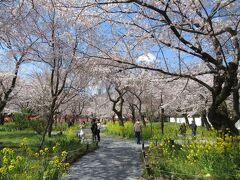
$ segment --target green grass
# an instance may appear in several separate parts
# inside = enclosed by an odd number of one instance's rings
[[[0,131],[0,142],[2,147],[15,147],[19,146],[20,142],[24,139],[22,138],[28,138],[29,140],[29,146],[34,147],[38,146],[40,144],[41,136],[42,135],[37,135],[35,132],[27,130],[23,130],[25,131]]]
[[[164,135],[162,135],[161,130],[160,122],[156,122],[152,123],[148,123],[146,126],[142,126],[142,139],[145,140],[153,139],[159,141],[157,140],[168,139],[187,139],[191,138],[191,130],[188,126],[187,130],[186,137],[183,137],[179,136],[179,132],[180,124],[176,123],[172,123],[166,122],[164,124]],[[120,126],[119,123],[114,123],[111,122],[107,123],[105,132],[108,134],[119,136],[132,139],[136,137],[135,136],[133,128],[133,123],[131,122],[127,122],[123,125],[125,126]],[[199,127],[198,126],[197,131],[196,139],[201,139],[207,137],[212,137],[212,132],[205,130],[207,129],[203,127]]]
[[[0,179],[13,180],[11,179],[17,180],[28,179],[32,180],[43,179],[43,176],[47,177],[47,179],[61,179],[70,164],[74,162],[80,157],[89,152],[93,151],[97,148],[97,144],[90,141],[83,143],[82,144],[76,136],[76,130],[79,129],[79,124],[75,124],[72,128],[66,128],[62,135],[58,133],[59,128],[62,128],[62,125],[55,126],[54,130],[58,130],[53,132],[51,137],[46,136],[46,139],[43,147],[40,151],[39,147],[42,137],[34,131],[29,128],[20,131],[15,129],[15,126],[13,122],[0,126]]]
[[[27,138],[27,146],[34,150],[38,149],[42,139],[42,135],[37,134],[37,133],[30,129],[22,130],[15,130],[9,131],[8,127],[13,123],[5,123],[5,125],[1,126],[0,127],[0,149],[2,149],[5,147],[12,148],[16,148],[20,147],[20,145],[24,138]],[[79,126],[77,123],[75,126],[70,129],[69,128],[67,132],[65,132],[61,135],[56,131],[54,131],[52,137],[50,137],[46,136],[46,139],[43,148],[46,147],[51,148],[57,143],[61,144],[60,145],[61,151],[73,152],[71,159],[74,157],[74,153],[78,157],[79,157],[79,154],[83,154],[86,152],[86,148],[87,144],[83,143],[82,144],[76,136],[75,138],[75,131]],[[96,144],[92,144],[88,145],[89,149],[87,150],[91,151],[97,148]],[[71,137],[67,137],[69,133],[71,133]],[[57,129],[62,125],[58,125],[58,128],[55,129],[58,130],[60,129]],[[79,152],[80,153],[75,153],[74,152],[75,151]],[[65,129],[67,129],[66,126]]]

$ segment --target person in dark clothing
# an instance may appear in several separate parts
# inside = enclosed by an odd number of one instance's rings
[[[141,125],[139,120],[137,120],[134,125],[134,130],[137,144],[142,144],[140,143],[141,137],[141,129],[142,131]]]
[[[97,122],[97,127],[96,134],[98,142],[100,142],[100,134],[101,124],[99,118]]]
[[[95,141],[96,141],[97,131],[97,126],[96,119],[92,119],[91,127],[92,135],[92,140]]]
[[[197,125],[196,125],[195,121],[192,121],[191,127],[192,131],[192,135],[193,137],[196,136]]]
[[[66,123],[67,123],[69,129],[73,124],[73,122],[71,118],[70,120],[67,116],[66,114],[64,118]]]

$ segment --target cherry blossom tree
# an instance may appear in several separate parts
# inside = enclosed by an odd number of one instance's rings
[[[82,88],[86,86],[88,80],[87,76],[83,76],[88,71],[84,68],[83,64],[87,63],[88,58],[84,57],[83,51],[88,50],[87,47],[81,39],[81,36],[88,36],[88,32],[84,32],[92,25],[86,23],[84,20],[88,21],[89,19],[81,18],[81,14],[70,11],[65,7],[61,5],[61,2],[52,0],[46,1],[33,1],[32,25],[32,28],[39,40],[38,46],[34,46],[34,52],[31,54],[32,58],[43,66],[42,71],[45,73],[39,75],[40,82],[43,82],[44,91],[50,93],[46,96],[49,97],[45,105],[49,109],[45,112],[47,119],[47,126],[43,134],[43,138],[40,147],[43,145],[45,139],[45,135],[51,136],[52,128],[54,121],[54,117],[60,106],[72,100],[81,92]],[[78,82],[82,78],[87,81]],[[77,20],[80,16],[81,20]]]
[[[239,6],[238,1],[208,1],[204,0],[194,1],[167,1],[163,0],[159,1],[123,0],[115,1],[107,0],[97,2],[97,6],[101,8],[106,14],[105,18],[112,24],[112,28],[116,30],[113,34],[121,38],[121,42],[128,45],[126,49],[121,49],[121,54],[128,55],[128,61],[123,55],[121,59],[115,57],[116,51],[114,47],[114,57],[112,52],[105,53],[105,59],[129,65],[129,68],[142,68],[150,70],[157,71],[170,76],[190,79],[205,87],[210,92],[212,97],[210,106],[208,109],[208,118],[215,129],[223,129],[230,128],[233,134],[238,134],[235,124],[239,118],[239,83],[237,77],[240,50],[239,45],[239,27],[240,17],[238,12]],[[136,57],[139,56],[139,48],[144,52],[152,52],[156,51],[155,55],[160,60],[157,66],[153,67],[139,65],[136,61]],[[190,66],[189,61],[196,62],[203,62],[208,66],[207,70],[195,72],[194,74],[186,72],[183,73],[182,68]],[[231,95],[233,97],[232,116],[230,117],[224,104]],[[203,74],[213,74],[213,84],[208,84],[198,77]],[[172,56],[168,56],[171,52]]]
[[[107,91],[109,99],[113,104],[112,109],[116,115],[117,115],[121,125],[123,126],[124,125],[123,118],[123,106],[125,99],[124,101],[124,96],[127,91],[125,88],[121,88],[119,85],[115,84],[111,84],[107,87]],[[112,90],[115,90],[117,95],[117,97],[115,98],[112,97],[111,92]],[[113,89],[112,88],[113,85]]]
[[[38,38],[32,35],[28,20],[29,16],[24,16],[27,15],[23,12],[22,14],[19,14],[18,21],[14,22],[17,24],[13,25],[5,26],[5,32],[0,34],[0,41],[1,49],[0,56],[1,54],[0,61],[1,66],[0,69],[1,73],[0,74],[0,113],[2,112],[7,103],[11,98],[12,93],[17,83],[19,75],[20,68],[25,64],[31,62],[30,54],[33,50],[33,46],[38,42]]]

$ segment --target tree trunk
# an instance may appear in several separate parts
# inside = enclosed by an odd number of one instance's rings
[[[51,105],[49,114],[48,119],[48,125],[49,123],[48,130],[48,136],[51,137],[52,128],[54,121],[54,117],[56,106],[57,96],[55,96],[52,101],[52,104]]]
[[[122,113],[118,113],[114,112],[117,114],[119,120],[119,124],[120,126],[124,126],[124,123]]]
[[[0,104],[0,113],[2,113],[6,105],[6,101],[1,101]]]
[[[18,60],[20,61],[16,62],[14,75],[11,81],[11,85],[9,89],[4,92],[3,96],[3,100],[0,96],[0,113],[2,113],[6,105],[9,100],[9,97],[16,85],[17,80],[18,76],[19,69],[22,62],[23,61]]]
[[[144,118],[144,115],[142,113],[140,114],[141,120],[142,122],[144,127],[146,127],[146,122]]]
[[[119,95],[119,97],[115,100],[111,98],[110,91],[110,85],[107,89],[108,96],[110,101],[114,103],[113,104],[112,108],[113,112],[117,115],[119,120],[119,124],[122,126],[124,126],[123,117],[122,112],[123,114],[123,109],[124,99],[123,97],[126,92],[127,91],[123,91],[123,92],[116,87],[115,88],[115,89]],[[119,101],[119,110],[117,109],[117,105]]]
[[[1,112],[0,114],[0,124],[3,125],[4,125],[4,116]]]
[[[217,108],[216,108],[213,106],[212,105],[209,109],[208,116],[209,120],[214,128],[218,130],[222,130],[225,133],[228,128],[230,131],[231,135],[239,135],[239,131],[238,130],[235,126],[235,124],[236,122],[231,120],[227,112],[227,107],[225,103],[223,103]]]
[[[174,117],[175,123],[177,123],[177,117]]]
[[[50,115],[49,120],[48,134],[48,137],[51,137],[52,130],[53,128],[54,120],[53,115]]]
[[[201,113],[201,124],[202,126],[207,128],[208,130],[212,127],[211,126],[208,121],[207,118],[207,113],[205,108]]]
[[[232,62],[231,61],[228,65],[228,70],[225,74],[221,75],[215,75],[213,81],[212,99],[212,103],[210,107],[208,112],[208,116],[209,120],[214,128],[218,130],[222,130],[224,133],[228,128],[230,131],[231,135],[237,135],[239,134],[238,130],[235,126],[236,121],[237,122],[240,117],[239,106],[239,94],[237,84],[238,86],[238,80],[237,76],[238,72],[238,63]],[[230,118],[225,100],[231,95],[232,92],[233,98],[233,109],[230,110],[234,113],[233,114],[231,118]]]
[[[113,115],[112,117],[112,121],[115,125],[115,115]]]
[[[162,107],[160,110],[160,114],[161,128],[161,132],[163,136],[164,134],[164,110]]]
[[[189,126],[189,121],[187,115],[188,114],[183,114],[183,116],[187,125]]]
[[[40,144],[39,149],[41,149],[45,141],[45,138],[48,131],[48,128],[49,128],[49,120],[47,121],[47,124],[43,133],[42,139]],[[48,119],[48,118],[47,118]]]
[[[136,115],[134,105],[130,104],[130,108],[132,116],[132,123],[134,124],[136,120]]]

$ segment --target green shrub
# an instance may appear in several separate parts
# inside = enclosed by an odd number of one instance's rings
[[[42,118],[38,118],[38,119],[30,121],[30,126],[37,134],[41,134],[43,133],[45,129],[47,124],[47,120]]]
[[[53,129],[55,131],[66,131],[66,130],[68,127],[67,123],[63,122],[65,123],[58,123],[54,124]]]
[[[67,128],[67,130],[65,132],[66,137],[69,139],[73,139],[77,137],[76,134],[76,129],[77,131],[76,127],[72,126],[74,127]]]
[[[5,124],[1,126],[0,131],[12,131],[16,130],[16,124],[13,122],[5,122],[7,123],[3,123]]]
[[[29,122],[28,118],[29,114],[25,112],[21,112],[19,113],[15,113],[14,112],[13,117],[12,119],[15,124],[16,127],[14,128],[18,130],[23,130],[29,127]]]

